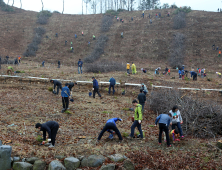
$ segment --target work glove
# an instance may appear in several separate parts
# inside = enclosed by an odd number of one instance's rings
[[[141,120],[138,120],[139,124],[141,124]]]
[[[94,88],[91,89],[94,91]]]
[[[51,139],[48,139],[48,142],[51,142]]]

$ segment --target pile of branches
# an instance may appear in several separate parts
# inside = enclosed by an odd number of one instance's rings
[[[220,105],[213,101],[202,101],[194,99],[190,96],[183,95],[182,93],[176,90],[171,90],[167,89],[169,90],[160,90],[152,92],[151,97],[151,106],[150,104],[151,110],[152,110],[159,113],[159,114],[163,113],[167,113],[171,110],[174,105],[178,106],[182,116],[184,122],[182,126],[183,130],[184,133],[188,135],[192,135],[196,137],[205,138],[215,137],[215,135],[220,134],[222,134],[222,124],[221,126],[222,118],[222,109]]]
[[[102,32],[106,32],[109,31],[110,28],[113,23],[113,16],[104,15],[102,19],[101,30]]]
[[[90,55],[85,58],[84,57],[84,62],[88,63],[92,63],[100,58],[100,56],[104,53],[104,49],[107,41],[108,41],[108,37],[105,35],[100,35],[99,38],[98,38],[93,51]]]
[[[26,52],[23,53],[23,56],[29,57],[30,56],[35,56],[36,54],[37,49],[38,51],[38,46],[41,42],[42,38],[45,33],[45,29],[41,27],[38,27],[34,29],[34,36],[33,40],[28,46]]]
[[[173,19],[173,24],[174,22],[173,27],[175,29],[180,29],[186,27],[186,16],[184,12],[180,12],[176,15],[175,16]]]
[[[176,33],[174,36],[172,43],[171,52],[170,51],[169,62],[170,66],[175,69],[176,67],[181,68],[184,62],[185,54],[185,41],[186,39],[184,34],[180,33]]]
[[[101,73],[107,72],[120,71],[124,71],[125,69],[125,65],[122,65],[122,63],[120,63],[112,61],[102,60],[104,61],[95,62],[91,64],[86,64],[86,72]]]

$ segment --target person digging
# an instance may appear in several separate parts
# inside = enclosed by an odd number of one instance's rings
[[[47,122],[42,124],[38,123],[35,126],[35,128],[37,128],[41,131],[43,131],[43,140],[42,144],[47,145],[45,146],[49,146],[49,148],[53,148],[55,145],[55,141],[58,129],[59,129],[59,124],[57,122],[53,121],[49,121]],[[46,141],[46,131],[48,134],[48,144]]]
[[[50,82],[54,84],[53,93],[58,95],[59,91],[59,89],[62,89],[62,85],[60,81],[56,80],[50,80]],[[55,88],[57,85],[57,92],[55,92]]]
[[[68,105],[69,107],[69,102],[70,92],[68,86],[70,85],[67,83],[66,82],[65,87],[62,88],[61,95],[62,99],[63,107],[62,113],[66,111],[68,108],[69,110]]]

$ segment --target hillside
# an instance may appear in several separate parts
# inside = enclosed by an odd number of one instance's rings
[[[119,17],[124,19],[124,23],[117,22],[115,19],[109,32],[102,33],[100,29],[101,25],[102,14],[90,15],[64,15],[54,13],[49,19],[48,24],[42,26],[47,30],[37,53],[37,57],[31,57],[27,59],[40,62],[44,60],[51,63],[57,63],[58,58],[63,64],[70,65],[74,65],[79,58],[83,58],[92,52],[95,43],[92,39],[93,33],[97,37],[102,34],[105,34],[109,37],[109,40],[102,58],[107,59],[117,60],[124,63],[134,61],[140,67],[153,67],[160,66],[164,67],[167,63],[171,46],[173,36],[177,31],[186,35],[186,57],[185,64],[189,67],[204,67],[216,70],[220,68],[220,62],[218,56],[218,52],[211,50],[212,44],[220,47],[222,40],[220,40],[222,22],[220,20],[221,13],[217,13],[200,11],[193,11],[187,14],[186,18],[187,24],[185,28],[177,30],[173,29],[173,9],[157,9],[159,10],[145,11],[145,19],[141,18],[141,11],[121,12]],[[37,12],[26,11],[15,8],[15,12],[9,14],[4,12],[0,11],[0,26],[1,30],[0,35],[0,46],[1,56],[9,55],[11,58],[22,54],[26,50],[27,46],[32,40],[35,28],[42,25],[36,24]],[[73,43],[74,53],[70,53],[69,49],[71,40]],[[149,22],[148,13],[150,13],[153,21],[152,26]],[[162,18],[156,18],[155,14],[161,12]],[[119,37],[121,32],[124,32],[124,38]],[[167,17],[167,12],[171,12],[171,16]],[[74,36],[75,34],[79,35],[76,40]],[[85,36],[80,36],[83,30]],[[69,41],[65,47],[65,40]],[[89,48],[88,41],[92,42]],[[59,37],[54,37],[57,32]],[[130,21],[132,16],[134,20]]]

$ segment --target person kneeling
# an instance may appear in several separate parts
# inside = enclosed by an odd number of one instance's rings
[[[121,135],[117,127],[116,126],[116,122],[118,121],[122,121],[122,119],[118,118],[113,118],[109,119],[106,123],[104,127],[100,133],[98,139],[99,142],[102,137],[105,131],[107,131],[112,134],[110,135],[109,139],[110,137],[112,140],[114,132],[118,135],[120,142],[123,140]]]

